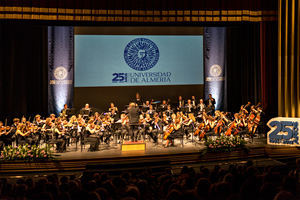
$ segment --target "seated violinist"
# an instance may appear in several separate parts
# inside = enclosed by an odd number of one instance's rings
[[[152,117],[154,115],[155,111],[153,108],[153,105],[151,105],[150,104],[149,109],[146,113],[147,114],[151,115],[149,116]]]
[[[2,121],[0,121],[0,150],[2,150],[4,146],[4,140],[6,131],[7,131],[5,126],[4,126]]]
[[[32,130],[30,128],[30,122],[28,122],[25,124],[21,123],[18,125],[16,133],[18,145],[23,145],[27,143],[28,144],[32,144],[33,140],[33,138],[31,136]]]
[[[88,124],[85,131],[85,141],[86,141],[91,144],[90,145],[89,151],[98,151],[99,149],[100,140],[99,142],[99,136],[97,135],[98,129],[96,129],[96,125],[94,124],[92,120],[91,119],[88,123]]]
[[[154,121],[153,119],[150,125],[151,126],[151,130],[148,134],[152,139],[154,143],[157,143],[158,141],[158,136],[161,132],[162,133],[161,119],[160,119],[158,114],[156,113],[154,116]]]
[[[56,144],[56,150],[61,153],[66,151],[66,133],[65,128],[61,123],[57,123],[54,129],[54,136]]]
[[[52,140],[53,132],[54,124],[51,120],[51,118],[47,118],[44,125],[43,126],[41,130],[42,136],[43,139],[45,143],[48,143],[51,138]]]
[[[168,105],[167,107],[167,111],[166,109],[165,113],[169,119],[170,117],[171,119],[171,116],[174,112],[171,107],[171,105]]]

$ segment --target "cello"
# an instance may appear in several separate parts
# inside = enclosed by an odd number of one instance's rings
[[[173,132],[174,128],[175,128],[173,124],[170,124],[167,129],[164,133],[164,135],[163,139],[166,140],[171,133]]]

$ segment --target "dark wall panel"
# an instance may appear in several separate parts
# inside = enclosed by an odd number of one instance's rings
[[[74,97],[74,105],[77,110],[84,106],[85,103],[89,103],[93,107],[97,108],[101,112],[107,110],[110,102],[114,102],[117,107],[121,110],[131,101],[135,99],[136,92],[140,93],[143,100],[151,100],[152,97],[155,101],[160,100],[164,100],[170,99],[172,103],[176,103],[179,95],[180,95],[186,100],[193,95],[198,99],[203,97],[203,85],[178,85],[176,86],[145,86],[111,87],[103,87],[75,88]]]

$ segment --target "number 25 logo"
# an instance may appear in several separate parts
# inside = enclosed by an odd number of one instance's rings
[[[298,121],[291,121],[293,120],[286,121],[278,119],[274,118],[276,119],[271,119],[268,123],[269,128],[272,130],[268,132],[268,134],[269,142],[274,143],[276,141],[275,143],[290,144],[298,144]]]
[[[125,73],[113,73],[114,79],[113,77],[112,82],[116,83],[117,82],[122,83],[123,82],[127,82],[127,74]]]

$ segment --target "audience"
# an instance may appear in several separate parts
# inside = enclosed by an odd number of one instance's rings
[[[146,170],[142,172],[124,172],[120,175],[115,175],[102,172],[85,172],[79,176],[72,175],[68,176],[55,174],[44,177],[32,178],[12,179],[2,178],[0,181],[0,199],[33,200],[95,200],[112,200],[116,199],[129,200],[154,200],[158,199],[173,200],[180,200],[184,199],[195,200],[215,200],[219,199],[236,200],[244,199],[249,200],[294,200],[299,199],[299,178],[300,160],[297,160],[296,169],[291,170],[287,167],[268,167],[262,168],[254,167],[252,162],[249,162],[245,165],[230,165],[227,171],[216,165],[212,171],[203,166],[198,170],[188,167],[183,167],[180,174],[173,174],[171,170],[155,173],[150,170]]]

